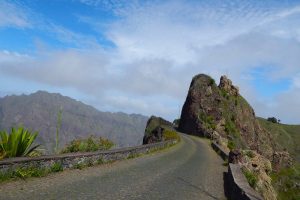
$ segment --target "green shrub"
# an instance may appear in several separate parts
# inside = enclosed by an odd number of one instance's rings
[[[24,179],[30,177],[40,177],[44,176],[48,174],[48,172],[46,168],[40,168],[33,166],[29,166],[31,167],[26,167],[18,168],[13,172],[13,176],[16,177],[18,177]]]
[[[94,165],[94,163],[92,159],[90,158],[91,159],[87,159],[86,164],[86,166],[90,167]]]
[[[239,135],[239,132],[236,127],[234,123],[230,120],[226,120],[225,127],[225,132],[229,135],[231,135],[235,137],[235,138],[239,137],[240,133]]]
[[[9,170],[5,172],[0,172],[0,182],[1,182],[11,179],[13,177],[14,173],[12,170]]]
[[[180,141],[180,137],[176,131],[168,129],[164,129],[163,134],[164,141],[165,140],[175,140]]]
[[[233,142],[235,141],[229,140],[227,146],[230,150],[232,150],[236,148],[236,144]]]
[[[267,121],[274,123],[280,123],[277,121],[281,121],[276,119],[278,118],[273,117],[269,117],[268,119],[267,117]]]
[[[104,164],[105,163],[103,158],[99,158],[97,161],[97,164]]]
[[[229,98],[229,96],[228,92],[223,89],[220,89],[220,92],[223,97],[227,99]]]
[[[74,140],[69,144],[62,150],[62,153],[79,152],[91,152],[101,150],[107,150],[111,148],[114,144],[110,140],[102,138],[103,137],[97,138],[90,136],[89,138],[85,139],[78,139]]]
[[[254,173],[246,169],[244,169],[243,172],[250,186],[254,188],[256,186],[258,179]]]
[[[85,167],[84,163],[80,162],[78,164],[77,162],[74,166],[74,169],[79,169],[80,170],[84,168]]]
[[[272,183],[274,187],[277,191],[279,200],[296,200],[300,199],[300,192],[299,188],[300,176],[300,164],[295,164],[294,166],[287,168],[282,169],[277,173],[274,172],[271,176],[272,180]]]
[[[213,116],[209,115],[207,115],[203,112],[201,110],[198,116],[198,118],[202,123],[205,127],[207,129],[211,129],[215,130],[216,128],[216,124]]]
[[[135,158],[139,156],[139,154],[135,153],[130,153],[128,157],[127,158],[127,159],[131,159]]]
[[[56,162],[50,167],[50,171],[53,172],[58,172],[63,171],[63,167],[61,163],[60,162]]]
[[[22,127],[21,127],[17,129],[13,128],[11,129],[11,133],[8,134],[6,131],[0,131],[0,157],[4,158],[7,157],[15,157],[26,156],[28,155],[36,149],[39,145],[38,145],[31,147],[38,134],[37,132],[32,133]]]
[[[215,84],[215,81],[212,77],[209,81],[209,85],[211,86]]]
[[[245,153],[248,157],[253,158],[255,157],[255,153],[254,155],[253,151],[249,150],[250,151],[246,151],[246,153]]]

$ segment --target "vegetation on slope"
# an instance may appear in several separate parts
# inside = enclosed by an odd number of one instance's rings
[[[287,150],[294,159],[298,162],[300,162],[300,125],[290,125],[275,123],[273,123],[262,118],[258,118],[258,120],[263,127],[271,133],[277,144],[279,144],[282,149],[283,150]]]
[[[163,136],[164,140],[175,140],[180,141],[180,137],[176,131],[174,130],[169,129],[165,129],[163,132]]]
[[[299,200],[300,198],[300,164],[296,163],[294,166],[287,168],[282,169],[278,172],[271,175],[272,181],[272,183],[274,187],[277,191],[279,200]]]
[[[151,116],[147,123],[147,125],[145,130],[145,134],[151,134],[152,131],[158,127],[167,128],[172,127],[172,123],[160,117],[152,116]]]
[[[300,139],[300,125],[289,125],[277,123],[272,122],[262,118],[258,118],[258,120],[262,126],[270,132],[277,143],[283,150],[287,150],[294,159],[294,165],[290,167],[281,169],[279,172],[272,174],[272,183],[277,191],[278,195],[278,199],[283,200],[296,200],[300,199]]]
[[[152,116],[150,116],[152,117],[148,120],[143,140],[143,144],[145,144],[154,143],[166,140],[170,140],[174,139],[175,140],[180,141],[180,137],[174,128],[172,123],[160,117]]]
[[[101,137],[97,138],[93,136],[91,136],[86,139],[76,139],[71,142],[62,150],[62,153],[82,152],[90,152],[102,150],[107,150],[114,146],[113,142],[107,139],[105,139]]]

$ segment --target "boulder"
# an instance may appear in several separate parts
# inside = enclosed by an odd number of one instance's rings
[[[164,128],[160,127],[156,127],[155,129],[151,131],[151,133],[144,136],[143,139],[143,145],[146,144],[154,143],[163,141],[163,134]]]
[[[144,136],[143,139],[143,144],[147,144],[159,142],[163,141],[163,133],[165,129],[173,129],[173,124],[170,122],[160,117],[152,116],[151,116],[147,122],[147,123]]]

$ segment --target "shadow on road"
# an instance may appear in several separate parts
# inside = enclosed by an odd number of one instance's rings
[[[223,176],[224,188],[224,193],[227,199],[230,200],[230,189],[229,176],[228,172],[223,172]]]

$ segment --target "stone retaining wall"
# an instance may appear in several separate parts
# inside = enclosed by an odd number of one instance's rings
[[[211,145],[214,150],[221,156],[223,160],[228,160],[229,156],[229,152],[227,151],[226,151],[214,141],[212,141]]]
[[[225,184],[229,184],[226,187],[228,191],[226,191],[227,197],[228,199],[233,200],[263,200],[263,199],[259,194],[259,193],[254,190],[249,184],[241,169],[239,164],[235,164],[229,163],[228,168],[227,179]],[[229,152],[226,151],[214,141],[212,141],[211,145],[214,150],[221,156],[223,160],[227,160],[228,161],[229,156]]]
[[[230,191],[228,193],[229,197],[228,198],[232,200],[263,200],[263,199],[260,194],[253,189],[249,184],[244,175],[241,169],[239,164],[232,164],[230,163],[228,167],[228,179],[229,187]]]
[[[4,173],[10,170],[15,170],[20,168],[35,167],[40,168],[44,168],[48,169],[56,163],[59,163],[64,169],[71,168],[76,168],[79,166],[91,166],[97,164],[106,163],[115,161],[134,157],[138,155],[148,153],[155,150],[162,149],[177,143],[176,139],[157,143],[125,148],[103,151],[92,152],[78,153],[74,153],[55,155],[35,157],[22,157],[6,159],[0,161],[0,173]]]

